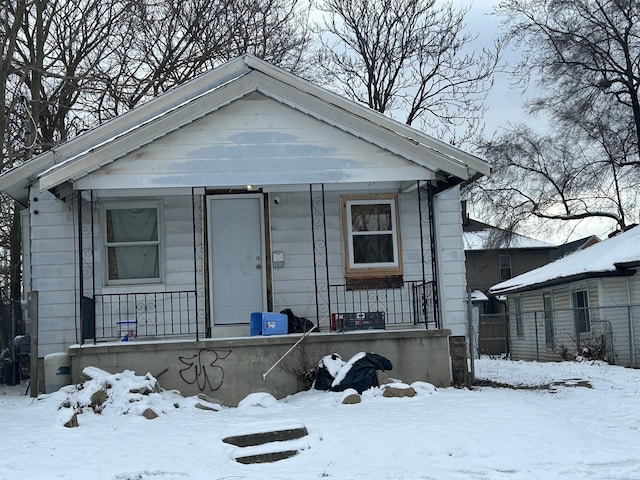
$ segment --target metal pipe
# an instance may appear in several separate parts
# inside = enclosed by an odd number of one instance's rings
[[[317,325],[319,325],[320,316],[319,313],[318,281],[317,268],[316,248],[315,239],[314,217],[313,200],[313,184],[309,184],[309,197],[310,205],[311,227],[312,240],[313,258],[314,283],[315,297],[316,317]]]
[[[540,361],[539,348],[538,328],[537,321],[537,311],[535,311],[534,314],[535,335],[536,341],[536,357],[537,361]]]

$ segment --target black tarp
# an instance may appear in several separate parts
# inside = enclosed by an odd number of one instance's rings
[[[325,364],[328,357],[333,361],[337,361],[341,360],[340,356],[336,354],[325,357],[319,362],[316,374],[316,379],[313,387],[320,390],[343,391],[347,389],[352,388],[361,393],[369,388],[378,386],[377,374],[377,370],[388,371],[392,370],[392,363],[387,358],[375,353],[365,353],[361,352],[344,364],[336,374],[336,377],[344,377],[334,385],[335,378]]]

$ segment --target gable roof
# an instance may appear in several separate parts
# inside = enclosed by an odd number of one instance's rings
[[[553,262],[495,285],[489,289],[490,293],[497,294],[516,293],[554,286],[589,278],[621,276],[633,276],[640,265],[640,227],[634,227],[624,232],[566,256]]]
[[[221,108],[237,99],[257,91],[355,136],[431,170],[444,180],[455,178],[466,181],[489,173],[490,169],[487,163],[477,157],[425,134],[372,110],[326,90],[251,55],[243,55],[187,82],[144,104],[36,157],[31,160],[0,175],[0,191],[5,192],[23,204],[27,203],[27,187],[38,180],[41,190],[52,189],[66,182],[73,182],[130,152]]]
[[[464,247],[465,251],[495,250],[536,249],[556,249],[556,245],[502,229],[473,219],[467,219],[463,225],[463,231]]]

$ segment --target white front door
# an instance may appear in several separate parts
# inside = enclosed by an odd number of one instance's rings
[[[245,195],[208,196],[209,254],[209,261],[212,321],[213,325],[249,323],[251,312],[265,311],[265,283],[263,225],[263,201],[261,195],[249,194]]]

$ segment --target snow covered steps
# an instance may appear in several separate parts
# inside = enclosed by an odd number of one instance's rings
[[[245,464],[268,463],[277,461],[289,458],[295,455],[301,450],[308,448],[308,444],[304,439],[308,434],[306,427],[301,426],[292,428],[263,432],[232,436],[224,438],[222,441],[240,448],[242,454],[234,458],[237,462]]]

